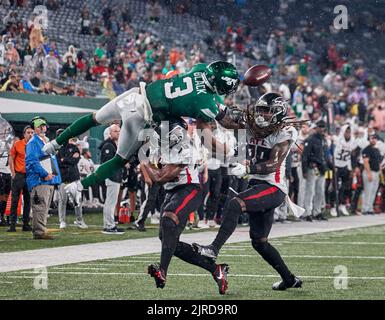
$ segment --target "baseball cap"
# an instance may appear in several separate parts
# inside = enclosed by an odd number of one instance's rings
[[[46,119],[42,117],[38,116],[36,117],[34,117],[31,121],[31,127],[33,128],[37,128],[43,125],[47,125]]]

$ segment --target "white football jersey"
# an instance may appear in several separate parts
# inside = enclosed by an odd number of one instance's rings
[[[336,168],[343,168],[347,166],[348,170],[352,170],[351,159],[351,154],[353,150],[357,148],[357,144],[356,140],[352,137],[347,142],[344,136],[345,131],[348,126],[346,125],[347,126],[343,126],[339,135],[335,140],[334,159],[334,163]]]
[[[9,155],[7,151],[2,151],[4,152],[0,152],[0,172],[3,173],[10,174],[11,172],[9,168],[8,161],[8,157]]]
[[[87,176],[91,174],[95,171],[95,166],[92,160],[93,159],[87,159],[83,156],[81,156],[81,158],[78,163],[78,167],[80,175],[85,175]]]
[[[300,150],[298,150],[298,146],[300,146],[303,151],[304,140],[310,135],[305,135],[300,131],[299,130],[298,137],[296,143],[297,144],[293,144],[291,149],[292,153],[291,152],[292,158],[291,157],[292,160],[291,167],[294,168],[301,166],[301,157]]]
[[[164,184],[164,190],[170,190],[178,186],[188,184],[199,184],[199,165],[201,158],[201,154],[194,143],[191,139],[185,139],[187,140],[170,149],[168,153],[162,153],[162,157],[158,160],[162,165],[171,164],[181,164],[185,165],[179,176],[176,181],[168,182]]]
[[[276,145],[285,141],[290,141],[290,149],[294,144],[297,140],[298,134],[297,130],[293,127],[287,127],[275,133],[274,133],[263,139],[256,139],[248,135],[247,156],[248,160],[253,161],[257,163],[261,163],[265,162],[269,159],[272,148]],[[268,175],[254,174],[250,174],[250,179],[264,180],[270,184],[278,187],[282,191],[286,194],[288,193],[288,188],[287,183],[285,178],[286,162],[286,157],[288,156],[289,152],[288,152],[285,157],[281,164],[274,173],[266,174]]]

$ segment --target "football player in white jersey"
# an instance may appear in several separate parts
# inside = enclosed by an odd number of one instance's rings
[[[220,294],[224,294],[227,288],[227,276],[228,266],[225,264],[216,264],[212,259],[202,256],[194,251],[191,245],[178,240],[185,227],[190,213],[197,210],[202,200],[200,189],[199,174],[199,170],[198,166],[200,158],[200,152],[196,147],[193,140],[187,133],[187,123],[181,118],[175,118],[170,120],[168,132],[161,148],[159,163],[163,166],[156,168],[148,162],[142,161],[144,167],[153,182],[164,183],[164,188],[167,192],[161,208],[161,220],[159,232],[159,237],[162,242],[161,249],[160,264],[152,264],[148,266],[148,273],[153,277],[158,288],[164,288],[166,281],[167,272],[171,259],[174,255],[187,262],[201,267],[210,272],[218,286]],[[164,121],[160,127],[160,136],[161,138],[164,125]]]
[[[273,284],[273,290],[285,290],[289,288],[299,288],[302,284],[302,280],[291,273],[277,250],[267,241],[274,219],[274,210],[286,199],[288,188],[284,180],[285,170],[285,161],[291,147],[295,143],[298,134],[296,129],[292,126],[288,126],[287,119],[287,111],[288,105],[278,93],[266,93],[253,106],[249,107],[246,120],[248,133],[248,141],[246,150],[248,159],[244,168],[249,174],[250,180],[249,188],[245,191],[240,193],[229,201],[229,205],[224,214],[224,219],[214,241],[209,246],[203,246],[196,243],[193,244],[194,249],[203,256],[209,257],[215,260],[220,250],[227,240],[235,230],[240,214],[245,211],[249,212],[250,235],[252,246],[281,276],[282,281]],[[237,172],[242,170],[242,165],[239,163]]]
[[[352,164],[351,157],[352,151],[357,148],[357,144],[355,140],[351,134],[351,127],[347,125],[342,126],[339,134],[335,142],[334,158],[334,162],[336,171],[337,182],[339,186],[339,181],[341,181],[341,186],[339,189],[338,200],[339,198],[339,211],[344,215],[350,215],[346,207],[346,201],[350,196],[351,190],[352,168]]]

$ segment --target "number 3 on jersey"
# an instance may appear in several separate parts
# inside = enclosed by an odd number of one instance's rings
[[[173,88],[174,83],[170,82],[165,83],[165,94],[166,98],[171,99],[172,99],[189,94],[194,91],[192,79],[189,77],[185,77],[184,79],[183,77],[183,81],[186,85],[186,89],[182,89],[179,87],[174,88],[174,92],[171,91]]]

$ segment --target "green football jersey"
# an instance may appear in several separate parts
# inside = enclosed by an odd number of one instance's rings
[[[214,120],[220,111],[219,105],[223,103],[222,97],[208,90],[203,81],[202,75],[206,68],[206,64],[196,64],[189,72],[175,76],[169,79],[158,80],[146,86],[146,93],[153,112],[155,121],[159,121],[166,120],[170,117],[188,117],[197,119],[201,119],[207,122]]]

